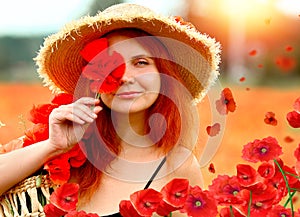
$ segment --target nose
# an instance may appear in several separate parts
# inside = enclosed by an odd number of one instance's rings
[[[134,73],[133,74],[132,70],[128,69],[127,65],[126,64],[126,69],[122,78],[121,79],[121,83],[127,83],[131,84],[135,82],[136,81]]]
[[[128,84],[132,84],[136,81],[134,76],[130,76],[124,75],[121,79],[121,83],[123,84],[128,83]]]

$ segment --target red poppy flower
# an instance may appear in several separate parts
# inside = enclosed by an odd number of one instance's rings
[[[295,170],[299,177],[300,173],[300,161],[297,161],[295,165]]]
[[[122,217],[143,217],[143,215],[138,214],[138,213],[129,200],[122,200],[119,205],[119,211]]]
[[[49,217],[59,217],[64,216],[67,212],[64,211],[60,209],[51,203],[50,204],[46,204],[43,208],[44,211],[46,216]]]
[[[250,216],[252,217],[266,216],[273,204],[274,200],[276,196],[276,190],[273,186],[269,185],[268,187],[263,190],[259,192],[254,193],[254,192],[250,193],[250,191],[246,189],[241,190],[239,193],[240,197],[244,199],[245,203],[243,204],[245,205],[237,206],[240,211],[246,216],[248,211],[250,199],[251,196]]]
[[[265,123],[270,125],[275,126],[277,125],[277,119],[275,117],[275,113],[271,112],[267,112],[265,115],[264,123],[265,121]]]
[[[280,205],[276,205],[272,207],[269,212],[268,211],[267,217],[292,217],[291,209],[290,208],[286,208]]]
[[[163,197],[163,199],[160,204],[156,212],[160,215],[163,216],[167,215],[171,212],[179,209],[183,207],[188,194],[189,188],[189,181],[186,179],[174,178],[162,188],[161,193]]]
[[[50,202],[57,207],[62,210],[66,212],[76,210],[76,206],[78,201],[78,197],[79,185],[76,183],[66,183],[55,189],[55,191],[51,194],[50,198]]]
[[[245,145],[244,146],[242,152],[242,158],[248,161],[253,162],[263,161],[267,161],[275,159],[281,155],[282,153],[282,147],[280,146],[275,138],[269,136],[261,140],[256,139],[256,140]]]
[[[220,131],[221,125],[218,123],[216,123],[211,126],[207,126],[206,129],[208,135],[214,137],[212,136],[216,136]]]
[[[216,101],[216,107],[219,113],[222,115],[228,114],[228,112],[234,112],[236,108],[236,104],[233,97],[231,90],[228,88],[224,88],[221,93],[221,97],[220,99]]]
[[[266,179],[272,179],[275,174],[275,166],[273,162],[264,162],[258,167],[257,171],[260,175],[262,177]]]
[[[182,207],[184,204],[185,200],[186,200],[189,189],[189,181],[186,179],[174,178],[161,189],[163,190],[160,191],[163,197],[164,201],[175,207]]]
[[[51,101],[51,103],[60,105],[64,105],[69,104],[73,102],[73,95],[66,93],[59,93],[58,95],[57,93]]]
[[[230,205],[239,204],[243,202],[237,197],[238,193],[242,188],[242,187],[238,181],[237,177],[235,176],[229,177],[231,176],[225,175],[219,175],[211,182],[213,183],[207,187],[209,187],[209,191],[214,195],[214,197],[218,203],[218,204],[223,205]]]
[[[299,143],[297,148],[295,149],[294,154],[294,155],[298,162],[299,160],[300,162],[300,143]]]
[[[242,214],[236,209],[234,208],[236,207],[232,207],[232,211],[231,212],[229,207],[225,207],[221,209],[220,212],[220,217],[244,217],[246,216]]]
[[[69,158],[69,162],[71,166],[77,168],[84,164],[86,160],[86,156],[81,149],[79,145],[80,144],[76,144],[68,153],[67,151],[67,154]]]
[[[238,181],[241,185],[246,187],[256,185],[259,180],[258,174],[255,169],[251,166],[246,164],[239,164],[236,166],[237,170],[237,179]]]
[[[263,64],[258,64],[257,67],[259,68],[263,68]]]
[[[209,167],[208,168],[209,172],[214,173],[215,173],[215,168],[213,163],[210,163]]]
[[[63,184],[67,182],[69,180],[70,176],[70,169],[69,158],[67,154],[62,154],[52,159],[44,164],[44,169],[48,171],[50,178],[55,184]]]
[[[188,214],[188,216],[196,217],[201,216],[208,216],[213,217],[217,215],[218,211],[216,202],[214,198],[209,191],[206,190],[202,191],[202,189],[198,186],[194,186],[196,187],[190,187],[190,191],[183,209],[180,211]]]
[[[120,54],[115,51],[109,56],[108,49],[108,42],[107,38],[102,38],[93,41],[87,44],[80,52],[81,56],[89,63],[83,68],[82,73],[85,77],[92,81],[90,88],[92,92],[101,93],[109,93],[114,91],[118,88],[120,84],[120,80],[125,72],[125,63],[123,58],[121,54]]]
[[[30,111],[30,115],[29,120],[34,123],[36,124],[39,123],[48,124],[49,120],[49,116],[53,109],[58,107],[58,105],[54,104],[40,104],[42,105],[33,106],[33,107]]]
[[[278,68],[284,72],[288,72],[294,69],[296,65],[296,60],[294,58],[285,56],[279,56],[277,57],[276,57],[275,61]]]
[[[87,213],[84,211],[77,211],[73,210],[75,211],[71,211],[67,213],[64,217],[99,217],[99,215],[92,213]]]
[[[291,127],[296,128],[300,128],[300,113],[296,111],[291,111],[293,112],[289,112],[286,117],[288,122]]]
[[[293,107],[295,110],[296,111],[300,113],[300,97],[296,99],[293,105]]]
[[[252,50],[248,53],[250,57],[251,56],[255,56],[257,54],[257,50],[254,49]]]
[[[23,147],[25,147],[38,142],[45,140],[49,137],[49,131],[48,124],[38,123],[39,124],[35,124],[30,128],[25,131],[25,136],[23,139]]]
[[[176,207],[175,207],[162,200],[158,207],[157,206],[156,213],[160,216],[169,216],[170,214],[171,213],[179,209],[181,209]]]
[[[294,166],[293,168],[289,166],[285,165],[283,166],[282,167],[283,171],[286,172],[285,176],[287,180],[290,187],[293,188],[294,185],[298,185],[298,183],[299,179],[295,177],[297,177],[297,175]]]
[[[161,201],[163,197],[161,193],[152,189],[145,189],[136,192],[130,195],[130,200],[133,206],[140,215],[145,216],[151,216],[153,212],[155,212]]]

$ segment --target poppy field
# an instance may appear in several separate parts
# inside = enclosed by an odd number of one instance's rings
[[[293,154],[294,150],[300,142],[300,130],[289,126],[285,115],[292,110],[294,101],[299,97],[300,93],[299,89],[278,89],[263,87],[252,88],[248,89],[241,86],[230,87],[236,103],[236,108],[234,112],[227,114],[224,132],[218,149],[211,161],[214,167],[215,173],[209,171],[209,165],[203,165],[203,176],[208,182],[218,174],[227,173],[234,173],[236,164],[242,161],[241,156],[242,146],[256,139],[262,139],[268,136],[272,136],[276,138],[283,149],[283,158],[289,163],[294,163]],[[31,122],[27,119],[29,111],[33,105],[48,103],[52,98],[51,92],[46,88],[39,84],[6,84],[4,83],[0,85],[0,122],[1,126],[0,131],[0,144],[4,144],[23,135],[25,129],[31,127]],[[212,124],[209,116],[210,110],[209,99],[206,97],[199,105],[199,109],[201,117],[199,141],[199,152],[201,152],[202,145],[206,143],[208,136],[206,127]],[[277,125],[266,124],[264,120],[268,112],[273,112],[277,121]]]
[[[224,192],[217,192],[219,187],[225,183],[231,183],[231,187],[238,182],[233,177],[243,177],[253,175],[259,173],[263,180],[275,181],[275,174],[271,178],[264,172],[272,170],[272,165],[267,163],[255,164],[260,161],[265,162],[272,159],[272,157],[280,156],[282,162],[278,161],[277,163],[286,165],[285,170],[291,173],[294,166],[299,167],[297,161],[300,162],[300,148],[296,149],[300,143],[300,133],[299,128],[292,127],[287,118],[287,114],[299,108],[299,89],[293,88],[278,89],[267,87],[253,87],[249,88],[242,85],[231,86],[230,85],[222,90],[227,98],[214,101],[207,96],[203,100],[198,106],[200,114],[200,131],[196,151],[196,156],[199,160],[201,165],[201,170],[204,180],[204,189],[208,189],[222,195],[221,202],[216,199],[219,203],[226,203],[233,198],[229,195],[223,196]],[[0,144],[5,146],[0,147],[2,152],[9,150],[4,144],[23,135],[24,130],[31,127],[31,123],[28,119],[29,111],[34,105],[49,103],[53,97],[48,89],[38,84],[0,84],[0,91],[1,102],[0,111]],[[224,129],[216,142],[220,143],[215,146],[215,153],[211,154],[210,161],[203,164],[201,164],[202,153],[207,145],[212,145],[207,141],[211,138],[217,136],[221,133],[220,129]],[[249,196],[248,187],[259,188],[256,184],[261,182],[256,178],[253,180],[243,180],[239,181],[246,190],[242,190],[242,200],[246,201]],[[211,106],[215,106],[219,113],[227,118],[221,123],[212,123],[211,112]],[[266,194],[273,196],[272,201],[281,199],[283,195],[279,195],[273,190],[265,189],[264,192],[271,190]],[[255,195],[254,189],[252,199],[257,199],[256,204],[264,204],[268,199]],[[294,205],[293,209],[298,211],[299,202],[298,197],[296,194],[293,198]],[[274,205],[273,212],[290,212]],[[222,101],[227,100],[227,110],[222,109],[219,105]],[[258,146],[262,154],[267,151],[268,155],[258,155],[255,151]],[[253,210],[262,214],[262,210],[268,209],[258,209],[254,203]],[[268,150],[266,146],[260,146],[263,144],[270,144],[274,144],[272,149]],[[288,178],[289,183],[294,180],[294,188],[298,188],[295,179]],[[223,217],[229,215],[229,209],[224,209]],[[247,213],[247,207],[239,207],[243,209],[243,213]],[[233,205],[239,201],[230,201]],[[232,212],[237,215],[235,208]],[[296,99],[298,104],[294,104]]]

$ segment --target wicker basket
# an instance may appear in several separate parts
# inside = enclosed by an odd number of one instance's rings
[[[49,202],[50,195],[55,187],[55,186],[50,180],[48,175],[41,175],[35,176],[30,177],[19,183],[15,186],[2,195],[0,197],[0,216],[7,217],[34,217],[45,216],[45,213],[43,211],[43,206]]]

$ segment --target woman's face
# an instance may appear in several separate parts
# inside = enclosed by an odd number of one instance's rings
[[[150,107],[156,100],[160,91],[161,81],[159,73],[151,54],[141,45],[134,39],[125,36],[113,35],[108,35],[109,46],[109,52],[115,51],[121,54],[125,61],[126,67],[125,72],[121,80],[122,84],[117,90],[116,92],[108,94],[101,94],[101,98],[104,104],[114,111],[122,113],[133,113],[143,111]]]

